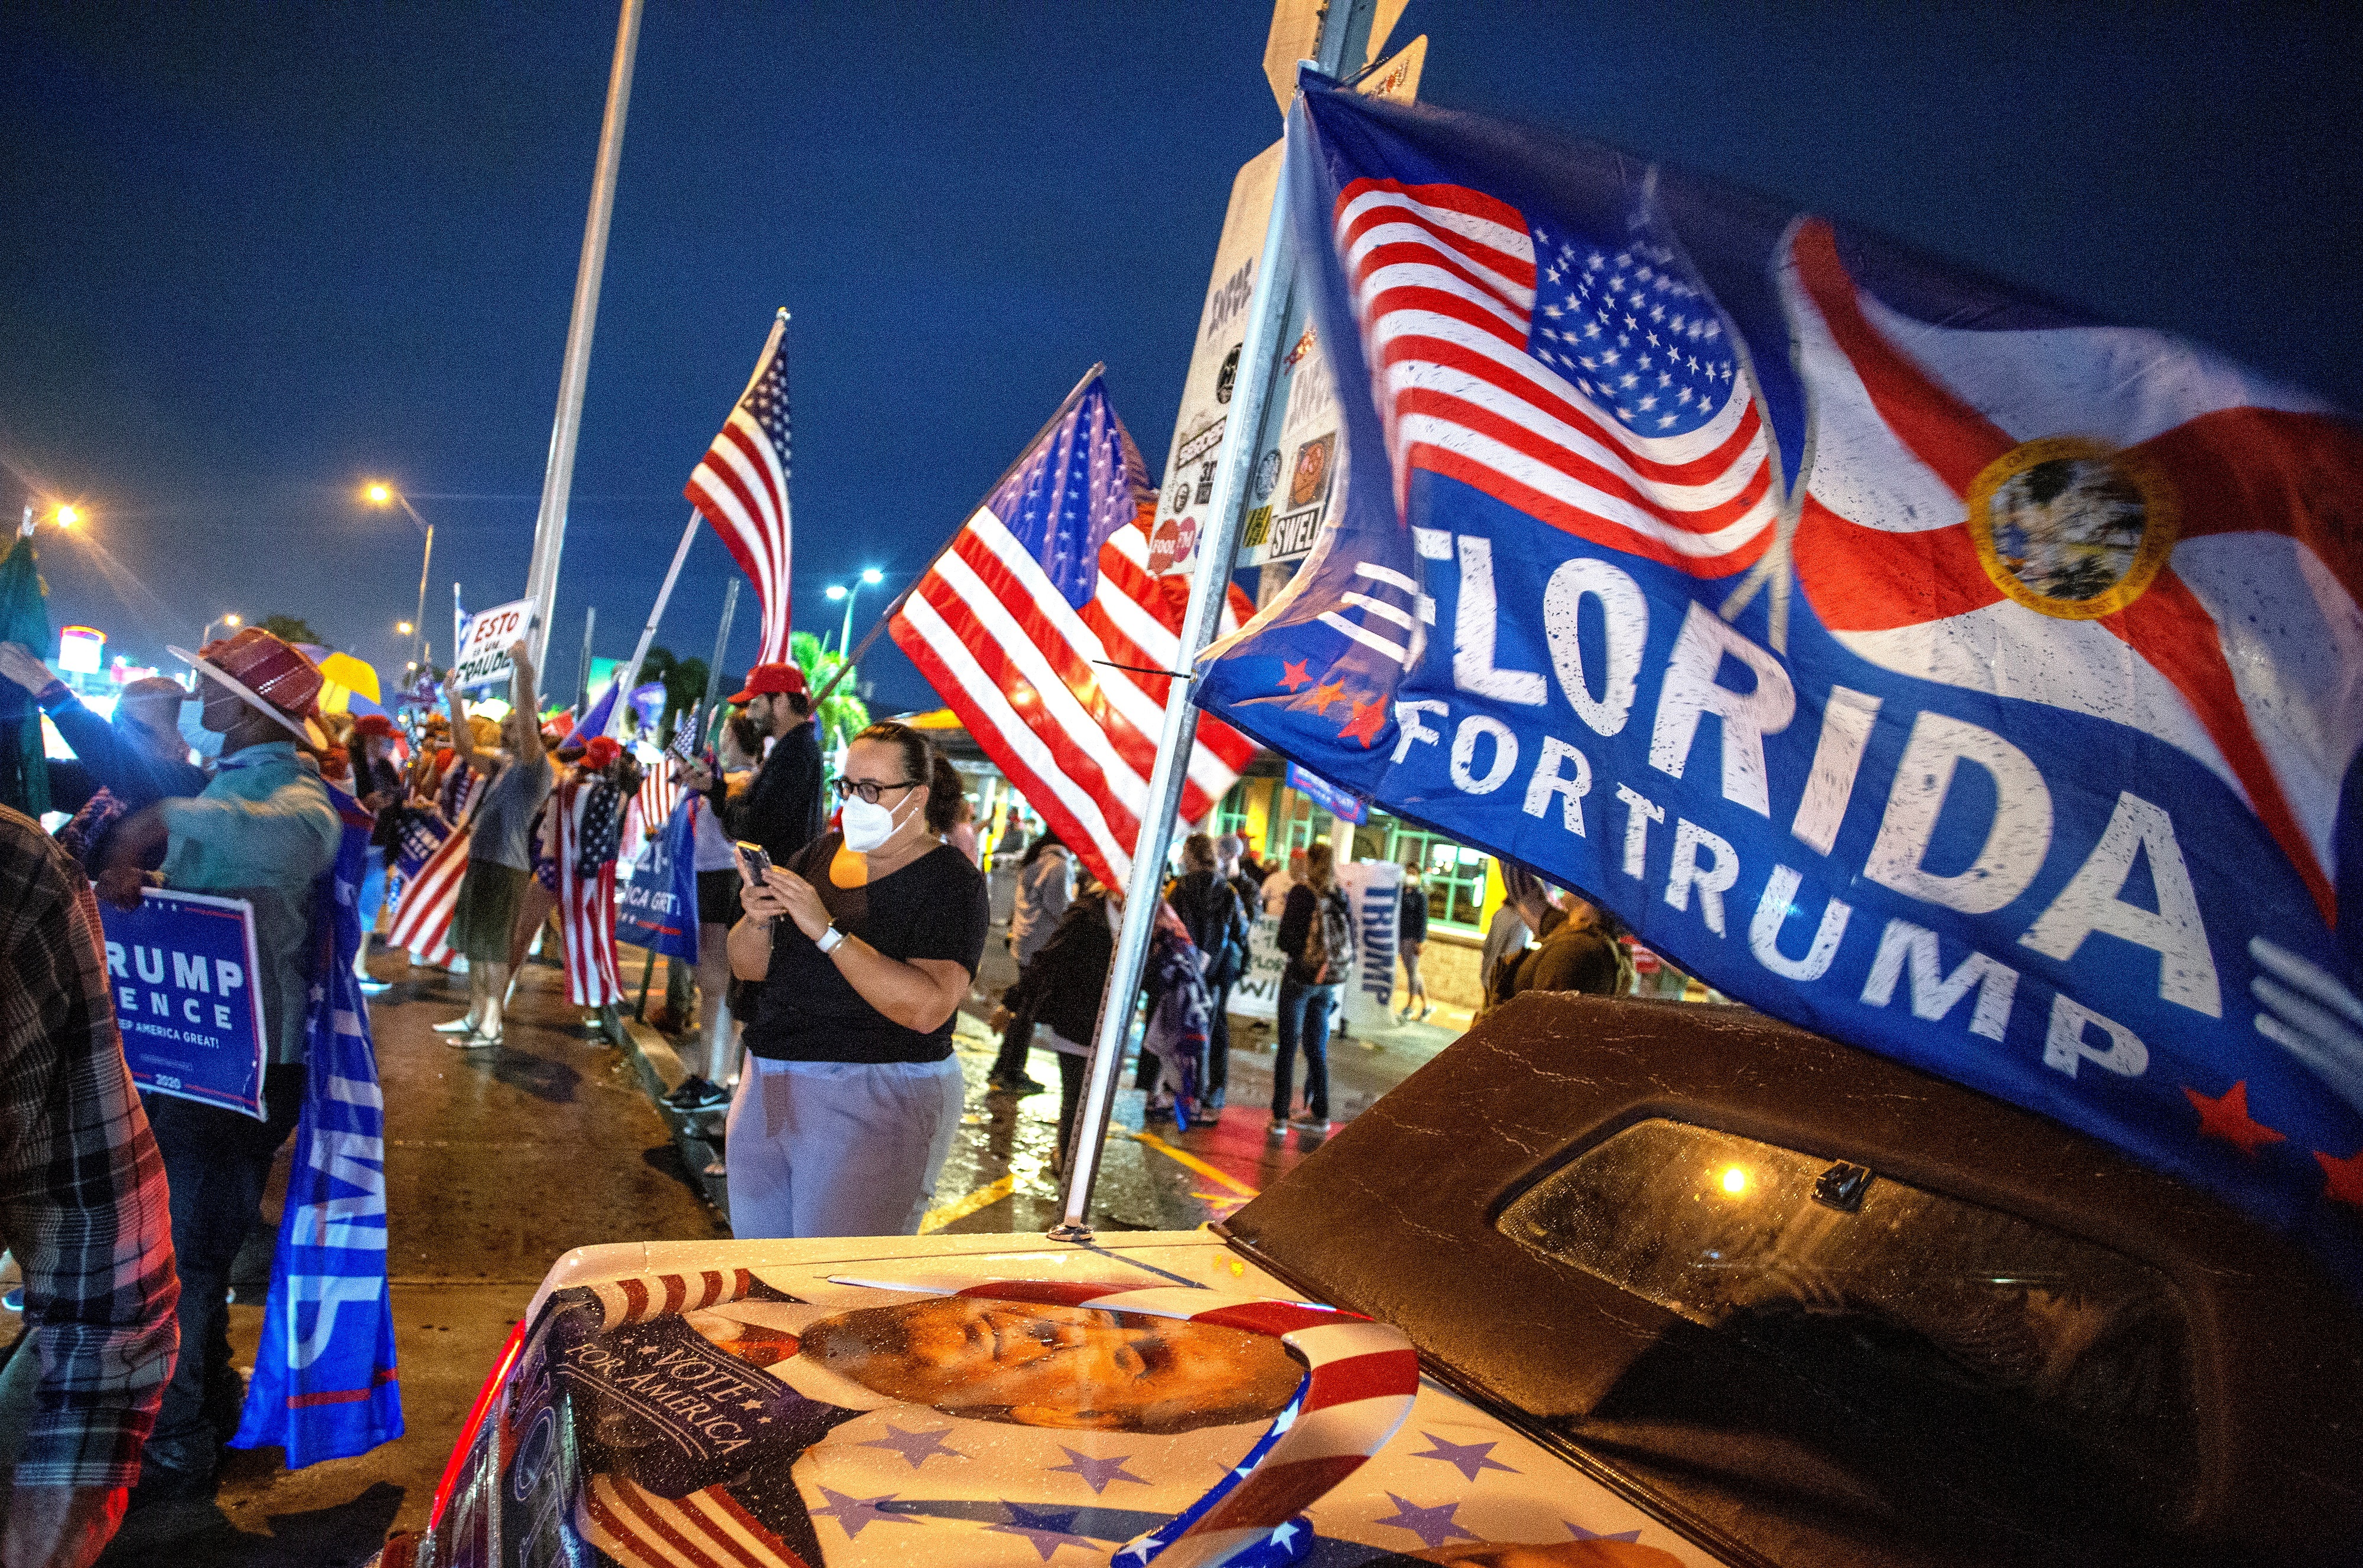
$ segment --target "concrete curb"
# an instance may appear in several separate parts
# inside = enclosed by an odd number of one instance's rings
[[[704,1166],[722,1156],[718,1143],[703,1135],[698,1129],[716,1113],[685,1114],[666,1104],[663,1099],[690,1076],[671,1043],[656,1029],[618,1008],[618,1014],[626,1037],[625,1051],[655,1110],[665,1122],[691,1176],[705,1198],[727,1220],[728,1213],[727,1176],[705,1176]]]

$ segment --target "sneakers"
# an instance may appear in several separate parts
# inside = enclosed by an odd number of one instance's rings
[[[1010,1077],[994,1077],[988,1079],[988,1087],[993,1090],[1022,1098],[1047,1091],[1048,1086],[1023,1074]]]
[[[1269,1141],[1276,1143],[1284,1141],[1288,1129],[1289,1123],[1281,1119],[1274,1118],[1269,1122],[1266,1136]]]
[[[371,996],[382,995],[393,988],[393,983],[370,977],[363,977],[359,981],[359,988],[364,995]]]
[[[1315,1116],[1308,1111],[1301,1111],[1289,1119],[1288,1124],[1302,1131],[1326,1136],[1332,1129],[1333,1123],[1326,1118]]]
[[[727,1105],[730,1097],[727,1091],[700,1076],[691,1076],[671,1093],[662,1097],[662,1103],[673,1110],[687,1113],[712,1110]]]
[[[466,1035],[477,1032],[477,1025],[469,1016],[462,1017],[432,1026],[434,1033],[446,1035]]]

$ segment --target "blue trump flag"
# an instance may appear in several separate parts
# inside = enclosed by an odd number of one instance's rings
[[[359,1454],[404,1434],[388,1282],[383,1104],[366,1009],[353,967],[361,936],[356,900],[372,818],[349,794],[329,787],[345,825],[337,861],[318,885],[315,904],[316,974],[307,1021],[307,1097],[300,1120],[257,1360],[234,1447],[283,1446],[290,1468]]]
[[[694,813],[708,808],[702,798],[689,794],[671,814],[660,832],[645,839],[640,853],[618,880],[616,938],[693,965],[698,959],[699,937],[693,843]]]
[[[1300,574],[1252,625],[1209,654],[1202,698],[1227,721],[1355,793],[1575,886],[1709,983],[1767,1011],[2051,1116],[2224,1197],[2308,1243],[2352,1285],[2363,1285],[2363,738],[2362,439],[2348,416],[2184,341],[2080,318],[1859,234],[1590,143],[1350,94],[1308,76],[1283,170],[1315,330],[1339,387],[1339,502]]]

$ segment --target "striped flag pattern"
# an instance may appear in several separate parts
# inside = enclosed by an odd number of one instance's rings
[[[558,826],[559,897],[571,1001],[577,1006],[606,1006],[620,1002],[625,993],[618,971],[615,933],[617,863],[612,859],[587,874],[581,864],[583,813],[597,779],[577,775],[560,784],[550,801]]]
[[[1094,375],[915,586],[888,624],[891,634],[1004,774],[1105,885],[1125,887],[1147,797],[1169,679],[1181,657],[1179,632],[1188,596],[1187,576],[1152,571],[1145,524],[1156,502],[1138,453]],[[1202,717],[1180,814],[1185,822],[1203,819],[1253,756],[1253,744],[1221,722]],[[1252,615],[1253,605],[1233,587],[1219,632],[1226,635]]]
[[[396,900],[387,939],[390,946],[408,950],[416,963],[447,968],[458,956],[447,941],[469,856],[471,841],[469,820],[484,787],[482,776],[456,762],[466,776],[448,793],[456,827],[449,827],[439,846],[404,882]]]
[[[1111,1560],[1120,1568],[1157,1562],[1168,1568],[1250,1568],[1295,1561],[1310,1543],[1297,1517],[1378,1452],[1409,1416],[1419,1385],[1417,1353],[1398,1331],[1352,1313],[1311,1304],[1175,1287],[1139,1288],[1083,1281],[999,1281],[980,1285],[956,1280],[871,1279],[832,1276],[832,1283],[1135,1313],[1222,1326],[1279,1337],[1309,1368],[1298,1392],[1245,1458],[1202,1498],[1170,1522],[1129,1542]]]
[[[814,1568],[804,1559],[758,1520],[721,1485],[707,1486],[673,1500],[627,1479],[601,1473],[591,1475],[576,1507],[575,1526],[584,1540],[623,1568],[681,1568],[682,1563],[715,1568]]]
[[[1359,178],[1342,189],[1333,226],[1366,348],[1401,513],[1414,469],[1453,478],[1568,533],[1708,579],[1749,567],[1772,542],[1778,508],[1769,439],[1735,350],[1711,300],[1686,280],[1670,254],[1639,243],[1613,252],[1556,241],[1508,204],[1464,186]]]
[[[760,610],[760,663],[790,660],[791,583],[790,428],[783,336],[787,316],[782,309],[774,324],[747,388],[688,480],[684,494],[719,536],[755,588]]]

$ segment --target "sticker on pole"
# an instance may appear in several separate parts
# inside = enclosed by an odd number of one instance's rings
[[[527,633],[533,622],[534,602],[527,598],[481,612],[465,623],[453,666],[462,688],[473,688],[507,679],[512,673],[508,649]]]
[[[175,1096],[261,1119],[265,1046],[263,1011],[256,977],[260,965],[250,905],[243,900],[150,888],[136,910],[101,903],[108,976],[127,1064],[139,1089]]]

